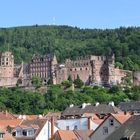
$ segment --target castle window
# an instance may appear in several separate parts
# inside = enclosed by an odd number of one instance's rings
[[[8,61],[8,58],[6,58],[6,61]]]
[[[88,70],[87,67],[86,70]]]
[[[87,65],[88,67],[88,62]]]
[[[79,69],[82,70],[82,68]]]
[[[8,62],[6,62],[6,65],[8,65]]]
[[[75,67],[75,72],[77,70]]]
[[[69,70],[72,71],[72,69]]]

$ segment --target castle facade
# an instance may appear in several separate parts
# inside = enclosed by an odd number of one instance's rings
[[[88,84],[95,85],[99,85],[103,86],[116,85],[121,84],[122,80],[126,75],[127,71],[119,69],[120,68],[115,68],[115,59],[114,55],[110,56],[94,56],[92,55],[87,57],[81,58],[76,59],[78,60],[72,60],[68,59],[66,60],[64,65],[59,65],[59,67],[56,72],[56,83],[60,83],[64,80],[66,80],[70,75],[72,78],[72,80],[76,80],[78,74],[80,78],[85,84],[90,85]]]
[[[57,60],[55,55],[53,55],[47,54],[42,56],[40,55],[33,55],[31,63],[27,64],[15,65],[14,62],[14,57],[11,52],[4,52],[6,53],[1,53],[0,58],[0,86],[6,86],[8,87],[17,85],[17,84],[21,86],[30,86],[32,77],[35,76],[40,77],[42,80],[44,85],[47,85],[48,81],[52,80],[53,84],[59,84],[68,79],[70,75],[73,81],[74,80],[79,76],[80,78],[85,84],[90,85],[98,85],[102,86],[117,85],[122,83],[123,78],[127,75],[127,71],[117,68],[115,68],[115,59],[114,55],[110,56],[92,56],[94,55],[78,58],[76,60],[66,59],[65,63],[63,64],[58,64]]]

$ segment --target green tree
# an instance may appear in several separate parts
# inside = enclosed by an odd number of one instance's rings
[[[77,88],[81,88],[84,84],[84,82],[80,79],[79,75],[77,75],[77,79],[74,80],[74,83]]]
[[[37,88],[41,87],[42,83],[42,82],[41,78],[37,76],[33,76],[32,79],[32,84]]]

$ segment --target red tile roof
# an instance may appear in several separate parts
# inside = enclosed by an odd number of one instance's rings
[[[9,120],[12,119],[16,119],[16,118],[13,114],[6,111],[5,112],[3,111],[1,112],[0,113],[0,120],[7,120],[5,119]]]
[[[111,114],[112,116],[122,124],[128,120],[132,115],[128,114],[120,113],[118,114]]]
[[[74,132],[70,130],[59,130],[57,131],[59,136],[61,140],[78,140],[78,139]]]
[[[10,126],[11,127],[15,127],[21,124],[23,120],[16,120],[18,119],[9,120],[5,119],[7,120],[0,120],[0,126],[6,126],[4,127]]]

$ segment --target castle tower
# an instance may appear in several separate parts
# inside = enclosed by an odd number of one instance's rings
[[[14,57],[11,52],[10,52],[6,51],[8,52],[2,53],[0,55],[0,77],[6,78],[10,78],[14,77]]]
[[[109,76],[109,84],[114,84],[115,82],[115,56],[116,55],[112,54],[113,55],[108,58],[108,62]]]
[[[57,63],[58,65],[57,59],[55,55],[52,55],[51,62],[51,77],[54,85],[55,84],[57,83],[56,78],[56,71]]]

